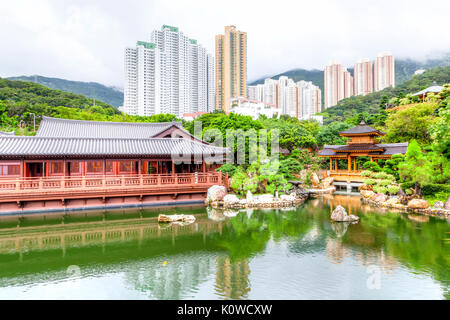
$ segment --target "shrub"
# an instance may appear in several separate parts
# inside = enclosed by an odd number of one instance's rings
[[[373,178],[378,179],[387,179],[388,175],[387,173],[383,172],[378,172],[373,175],[372,176]]]
[[[364,168],[371,171],[375,172],[379,172],[381,171],[381,167],[375,162],[371,161],[367,161],[369,162],[364,163],[363,168]]]
[[[362,178],[363,177],[369,177],[371,175],[371,171],[367,170],[363,171],[361,173]]]
[[[393,183],[393,181],[385,179],[386,180],[382,180],[377,183],[377,185],[382,186],[387,186]]]
[[[397,194],[400,190],[400,187],[396,185],[391,185],[391,186],[387,188],[388,193],[392,195],[393,195]]]
[[[235,173],[237,168],[234,165],[230,164],[225,164],[216,170],[217,172],[221,172],[225,174],[228,173],[231,178]]]
[[[415,183],[413,182],[404,182],[406,183],[402,183],[401,186],[402,190],[406,191],[405,192],[411,188],[414,188],[415,187]]]
[[[376,181],[372,179],[365,179],[364,182],[364,184],[369,185],[375,185],[376,183]]]
[[[373,190],[375,193],[379,193],[386,194],[387,192],[387,188],[382,186],[375,186],[374,188],[373,186]]]
[[[450,193],[450,185],[446,184],[429,184],[422,187],[422,194],[426,196],[431,195],[429,196],[434,195],[440,193]]]

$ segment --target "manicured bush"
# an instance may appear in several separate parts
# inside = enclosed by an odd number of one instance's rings
[[[363,177],[369,177],[371,175],[371,171],[367,170],[363,171],[361,173],[362,178]]]
[[[364,168],[371,171],[375,172],[379,172],[381,171],[381,167],[375,162],[371,161],[367,161],[369,162],[364,163],[363,168]]]
[[[378,172],[373,175],[372,176],[373,178],[378,179],[387,179],[388,175],[387,173],[383,172]]]
[[[379,193],[386,194],[387,192],[387,188],[382,186],[375,186],[374,185],[373,190],[375,193]]]
[[[429,184],[422,187],[422,194],[427,196],[429,195],[431,196],[441,192],[450,193],[450,185],[446,184]]]
[[[397,194],[400,190],[400,187],[396,185],[392,185],[388,187],[387,190],[389,194],[393,195]]]
[[[378,186],[387,186],[393,183],[393,181],[385,179],[386,180],[382,180],[377,183]]]
[[[365,179],[364,182],[364,184],[369,185],[375,185],[376,183],[376,181],[372,179]]]
[[[217,172],[221,172],[225,174],[228,173],[230,177],[232,177],[236,171],[237,167],[232,164],[225,164],[216,170]]]
[[[406,183],[402,183],[401,186],[402,190],[406,191],[405,192],[411,188],[414,188],[415,187],[415,183],[413,182],[404,182]]]

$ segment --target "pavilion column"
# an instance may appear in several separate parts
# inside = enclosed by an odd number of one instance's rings
[[[338,169],[338,159],[335,159],[335,170],[337,173]]]
[[[354,161],[354,171],[357,172],[357,159],[355,156]]]
[[[175,164],[172,160],[172,175],[175,175]]]
[[[349,174],[351,170],[351,163],[352,159],[349,155],[348,158],[348,170]]]
[[[330,170],[331,172],[333,168],[332,165],[332,158],[330,158]]]

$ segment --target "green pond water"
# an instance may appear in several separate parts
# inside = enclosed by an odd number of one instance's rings
[[[281,299],[449,299],[450,226],[448,220],[376,209],[361,204],[359,197],[335,196],[309,200],[299,208],[282,210],[254,210],[224,211],[195,207],[185,207],[99,212],[39,215],[0,218],[0,299],[262,299],[266,300]],[[162,214],[195,214],[196,222],[189,225],[157,225],[157,215]],[[360,216],[361,222],[357,224],[330,223],[330,212],[339,204],[344,206],[348,212]]]

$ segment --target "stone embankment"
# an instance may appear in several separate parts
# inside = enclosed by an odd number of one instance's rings
[[[270,194],[254,195],[250,192],[248,192],[247,197],[241,200],[236,194],[227,194],[226,189],[220,186],[214,186],[210,188],[205,204],[215,208],[221,207],[226,208],[279,208],[297,206],[303,204],[308,197],[307,193],[294,192],[289,195],[274,196]]]
[[[404,211],[418,213],[433,216],[439,216],[450,217],[450,196],[445,203],[438,201],[431,207],[427,200],[421,199],[410,199],[409,201],[402,203],[402,198],[397,196],[390,197],[386,195],[382,194],[378,194],[372,191],[368,190],[361,190],[361,195],[364,202],[374,206],[388,208],[392,208]]]

